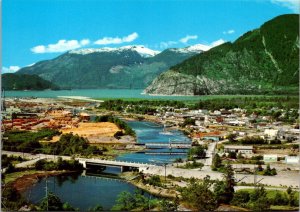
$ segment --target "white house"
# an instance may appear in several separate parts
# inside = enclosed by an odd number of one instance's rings
[[[274,154],[266,154],[268,155],[263,155],[263,161],[268,163],[269,162],[277,162],[278,156]]]
[[[225,145],[224,147],[224,151],[227,152],[234,152],[244,154],[252,154],[253,152],[253,146],[249,146],[233,145]]]
[[[277,138],[278,134],[278,130],[274,129],[265,129],[264,133],[264,137],[267,139],[273,140],[273,139]]]
[[[285,159],[285,163],[290,164],[299,164],[299,156],[286,156]]]

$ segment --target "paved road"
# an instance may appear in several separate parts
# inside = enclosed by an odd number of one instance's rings
[[[215,152],[215,149],[217,145],[217,142],[211,142],[208,146],[208,148],[206,152],[206,157],[208,157],[205,161],[205,166],[211,166],[212,164],[213,157]]]
[[[278,175],[274,176],[265,176],[257,175],[257,181],[260,181],[260,183],[271,186],[291,186],[295,187],[298,186],[299,188],[299,172],[295,171],[288,171],[284,172],[279,172]],[[206,170],[198,171],[200,170],[192,170],[176,168],[171,166],[167,166],[166,171],[166,175],[172,175],[176,177],[180,177],[189,178],[193,177],[195,178],[202,179],[208,175],[210,176],[210,178],[215,180],[218,179],[222,179],[222,173]],[[148,167],[148,169],[141,168],[140,171],[143,171],[143,173],[150,174],[156,174],[162,176],[164,176],[165,171],[164,167],[160,166],[161,167],[157,166],[153,167]],[[253,183],[254,181],[254,175],[239,174],[235,174],[235,177],[238,181],[248,183]]]
[[[262,176],[258,175],[257,180],[264,184],[271,186],[288,186],[299,187],[299,171],[281,171],[275,176]],[[172,175],[176,177],[180,177],[189,178],[193,177],[195,178],[202,179],[208,175],[213,179],[222,179],[222,173],[206,170],[198,171],[200,170],[192,170],[186,169],[176,168],[172,165],[166,165],[166,175]],[[165,176],[165,169],[163,166],[159,166],[147,164],[138,165],[140,171],[143,171],[143,173],[152,174],[156,174],[161,176]],[[34,155],[26,153],[24,156],[25,157],[31,158],[32,162],[37,159],[55,159],[59,156],[40,154]],[[238,181],[248,183],[254,183],[254,175],[239,174],[235,174],[235,177]],[[24,154],[19,152],[14,152],[2,151],[2,154],[21,156]],[[106,163],[113,163],[111,164],[120,163],[124,163],[124,162],[104,160],[100,160]],[[67,156],[60,156],[65,160],[71,159],[71,157]],[[80,160],[93,161],[93,159],[75,158]]]
[[[70,160],[71,156],[48,155],[46,154],[33,154],[17,152],[3,151],[2,150],[2,154],[12,155],[16,156],[20,156],[30,160],[22,163],[17,164],[18,166],[16,167],[26,167],[32,165],[37,161],[41,159],[44,159],[55,160],[59,157],[60,157],[64,160]],[[82,163],[87,163],[85,162],[102,164],[116,166],[121,166],[140,167],[144,167],[155,166],[155,165],[143,163],[130,162],[122,161],[110,160],[106,160],[95,158],[81,158],[77,157],[75,159]]]

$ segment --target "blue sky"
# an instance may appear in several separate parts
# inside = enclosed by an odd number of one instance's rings
[[[233,41],[246,32],[258,27],[265,22],[281,14],[296,13],[299,5],[298,0],[125,0],[22,0],[2,0],[2,58],[3,72],[13,72],[22,67],[44,60],[54,58],[69,50],[77,48],[88,48],[115,47],[127,45],[142,45],[155,50],[162,50],[166,48],[181,47],[198,44],[203,44],[209,46],[216,45],[226,41]]]

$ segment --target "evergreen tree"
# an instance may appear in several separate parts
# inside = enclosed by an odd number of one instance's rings
[[[183,188],[182,192],[181,193],[182,199],[187,202],[190,206],[194,208],[198,211],[208,211],[215,210],[217,206],[217,201],[216,203],[215,197],[213,193],[210,189],[212,185],[212,181],[211,181],[209,176],[206,176],[203,180],[202,182],[196,181],[195,179],[191,179],[187,187]]]
[[[212,170],[216,170],[222,166],[222,162],[220,156],[217,154],[215,154],[212,162]]]
[[[225,168],[225,171],[223,175],[223,181],[217,181],[214,186],[214,191],[215,197],[217,200],[218,204],[222,203],[229,204],[232,199],[233,199],[234,193],[234,188],[235,184],[234,173],[231,165],[229,164],[227,164]]]
[[[248,206],[251,210],[256,211],[264,211],[269,210],[270,206],[270,203],[266,195],[267,195],[266,191],[263,185],[256,188],[255,189],[253,193],[251,193],[250,197],[250,201]]]

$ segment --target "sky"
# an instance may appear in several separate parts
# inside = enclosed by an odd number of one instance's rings
[[[179,48],[197,44],[202,44],[210,47],[229,41],[233,41],[248,31],[257,28],[267,21],[281,14],[299,13],[299,0],[293,0],[125,0],[2,0],[2,73],[14,72],[22,67],[29,66],[39,61],[52,59],[72,49],[88,48],[119,47],[129,45],[143,45],[151,49],[161,51],[167,48]]]

